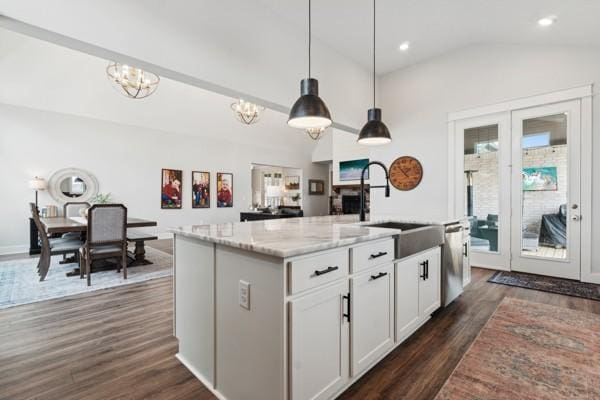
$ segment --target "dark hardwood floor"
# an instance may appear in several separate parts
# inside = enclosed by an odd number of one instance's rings
[[[178,347],[176,340],[172,335],[172,278],[164,278],[143,283],[7,309],[0,311],[0,399],[62,399],[215,399],[174,357]],[[462,296],[449,307],[437,312],[429,322],[342,395],[341,399],[432,399],[448,377],[503,297],[509,296],[591,312],[600,314],[600,302],[493,284],[486,282],[492,271],[474,268],[472,282]],[[171,252],[170,241],[157,241],[152,247]]]

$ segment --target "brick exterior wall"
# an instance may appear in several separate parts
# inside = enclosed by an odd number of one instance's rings
[[[539,233],[542,214],[548,214],[557,213],[559,206],[567,202],[567,155],[568,149],[566,145],[560,145],[544,148],[527,150],[523,156],[523,167],[544,167],[553,166],[557,167],[558,191],[529,191],[523,192],[523,204],[524,226],[528,232]],[[480,219],[485,219],[488,214],[499,214],[499,186],[497,152],[479,154],[465,154],[465,170],[479,170],[473,175],[474,189],[474,214]],[[466,195],[466,179],[465,181],[465,197]]]

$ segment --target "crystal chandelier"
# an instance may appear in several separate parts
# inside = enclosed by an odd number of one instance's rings
[[[261,113],[265,110],[265,107],[255,104],[240,99],[236,102],[231,104],[231,108],[234,112],[239,121],[245,124],[250,125],[256,123],[260,118]]]
[[[321,138],[324,133],[326,128],[324,127],[318,127],[314,128],[307,128],[306,131],[310,138],[316,141],[317,141]]]
[[[113,62],[108,65],[106,70],[108,79],[119,92],[130,98],[139,99],[147,97],[153,93],[157,89],[160,79],[157,75],[129,65]]]

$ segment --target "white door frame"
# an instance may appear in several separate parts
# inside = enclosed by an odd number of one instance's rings
[[[511,142],[510,138],[511,126],[511,112],[501,112],[492,114],[464,119],[456,121],[455,128],[456,133],[454,154],[464,154],[464,130],[468,129],[493,125],[498,125],[498,132],[499,148],[497,152],[498,172],[498,248],[498,252],[485,252],[475,251],[471,246],[470,255],[470,263],[477,266],[510,271],[510,215],[511,205],[510,190],[504,190],[510,187],[510,168]],[[454,214],[465,218],[464,209],[464,191],[456,190],[454,204],[455,208]],[[456,177],[458,178],[458,172],[464,170],[464,157],[457,157],[455,164]],[[464,187],[464,171],[463,180],[458,179],[456,184]]]
[[[572,210],[570,205],[580,203],[580,173],[581,165],[580,158],[581,148],[580,144],[581,130],[581,99],[518,110],[512,113],[512,133],[513,151],[511,187],[514,194],[519,193],[511,198],[513,211],[511,225],[511,241],[512,247],[511,270],[579,280],[581,279],[581,265],[580,261],[581,251],[581,228],[580,221],[572,221],[571,216],[579,214],[579,208]],[[567,259],[555,259],[522,254],[522,212],[523,208],[522,171],[523,152],[522,143],[523,121],[529,119],[553,115],[567,113],[567,147],[568,151],[567,182]]]
[[[581,227],[581,280],[585,282],[600,283],[600,272],[592,272],[592,155],[592,106],[593,84],[517,99],[456,112],[448,113],[448,214],[450,218],[462,217],[463,212],[457,215],[457,198],[456,191],[458,178],[462,179],[464,172],[457,169],[456,139],[457,135],[456,126],[458,120],[503,112],[510,112],[526,108],[579,99],[581,100],[581,189],[581,202],[580,207],[582,219],[580,223]],[[461,198],[460,208],[462,206],[462,193]]]

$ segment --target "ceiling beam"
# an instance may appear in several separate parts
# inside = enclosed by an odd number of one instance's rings
[[[162,78],[166,78],[235,99],[242,99],[263,106],[268,109],[288,115],[291,108],[283,105],[220,85],[186,74],[151,63],[92,44],[35,26],[0,14],[0,27],[15,32],[77,51],[107,60],[135,66],[154,73]],[[334,121],[330,127],[358,135],[358,129]]]

